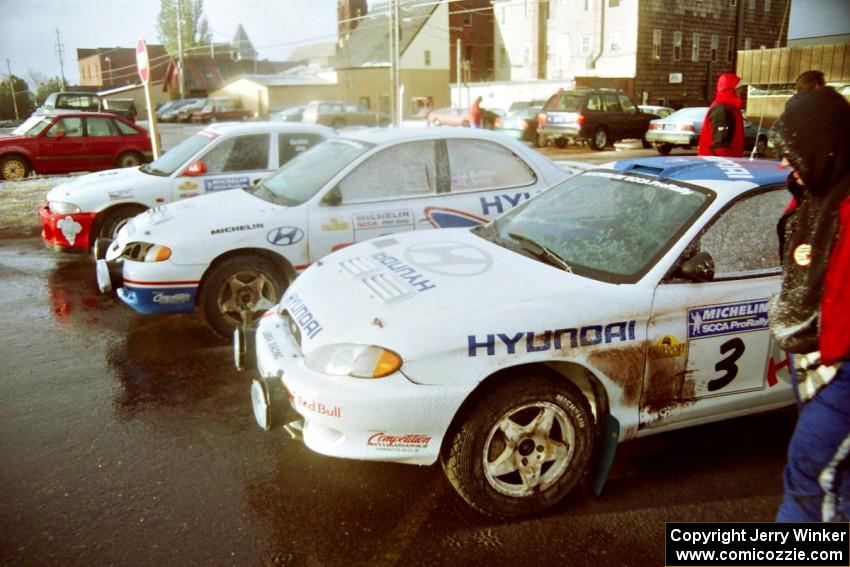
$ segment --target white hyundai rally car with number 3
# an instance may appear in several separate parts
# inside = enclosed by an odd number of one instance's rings
[[[212,329],[227,336],[237,327],[251,324],[279,301],[282,293],[298,272],[332,251],[361,240],[406,231],[482,224],[568,176],[568,171],[524,145],[499,134],[466,129],[453,131],[412,128],[408,129],[365,129],[323,142],[292,160],[257,187],[174,203],[140,215],[122,229],[97,269],[102,291],[112,286],[108,261],[113,263],[112,275],[122,268],[123,286],[117,292],[123,301],[142,313],[192,312],[197,303]]]
[[[248,187],[268,176],[291,158],[319,142],[335,136],[331,129],[322,126],[274,122],[256,122],[247,124],[219,124],[209,127],[185,140],[151,163],[134,168],[115,169],[81,176],[49,190],[46,203],[39,211],[42,224],[42,238],[46,247],[59,251],[87,251],[98,237],[113,239],[126,221],[147,209],[167,203],[225,190]]]
[[[300,419],[286,425],[314,451],[336,457],[428,464],[440,459],[451,483],[472,506],[485,513],[506,517],[540,512],[560,501],[589,470],[601,471],[596,482],[604,482],[617,442],[654,433],[777,408],[792,403],[786,355],[773,344],[767,322],[767,299],[779,289],[780,271],[775,223],[790,198],[784,186],[787,173],[777,162],[687,157],[623,160],[572,177],[483,227],[385,236],[341,250],[311,267],[289,288],[276,309],[263,316],[255,332],[237,332],[234,347],[239,367],[254,345],[259,375],[251,387],[255,418],[266,430],[285,424],[292,409]]]

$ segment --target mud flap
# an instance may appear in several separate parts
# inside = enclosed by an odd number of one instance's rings
[[[598,454],[593,477],[593,492],[596,496],[600,496],[606,482],[611,467],[613,463],[617,447],[619,443],[619,437],[620,425],[618,420],[609,414],[605,418],[603,425],[603,431],[600,438],[601,446]]]

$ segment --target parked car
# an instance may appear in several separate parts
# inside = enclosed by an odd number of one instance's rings
[[[67,91],[50,93],[46,98],[43,104],[33,112],[33,116],[38,116],[56,110],[69,110],[91,112],[105,112],[118,115],[134,123],[136,116],[136,111],[133,99],[109,99],[102,97],[96,93]]]
[[[339,101],[310,101],[302,113],[302,121],[330,126],[337,130],[349,126],[387,126],[391,121],[386,114],[372,111],[364,105]]]
[[[59,110],[32,116],[7,136],[0,137],[0,179],[9,180],[21,179],[31,174],[52,174],[100,170],[118,167],[133,167],[150,160],[152,156],[151,140],[148,131],[116,115],[92,112],[63,111]]]
[[[142,313],[191,312],[198,306],[211,327],[225,337],[238,326],[251,324],[276,303],[296,274],[332,251],[361,240],[405,231],[482,224],[569,175],[568,171],[519,142],[485,131],[400,128],[352,130],[344,136],[327,140],[290,161],[258,186],[240,191],[215,194],[162,206],[134,218],[120,230],[104,261],[98,261],[98,280],[103,291],[118,286],[118,298]],[[417,276],[406,280],[416,285]]]
[[[509,111],[505,117],[500,117],[495,119],[494,130],[524,141],[531,141],[535,140],[537,133],[537,116],[543,106],[527,106],[516,110]]]
[[[467,127],[470,125],[469,118],[469,109],[458,107],[445,107],[433,110],[428,114],[427,119],[429,125],[434,126],[460,126]],[[482,107],[482,126],[486,129],[491,129],[495,126],[496,120],[502,116],[494,110]]]
[[[510,113],[525,109],[529,107],[540,107],[544,106],[548,99],[533,99],[531,100],[524,100],[516,101],[512,102],[508,109],[507,113]]]
[[[178,99],[169,101],[165,103],[156,110],[157,120],[161,122],[177,122],[179,119],[179,111],[190,105],[197,105],[196,110],[200,109],[204,99],[190,98],[188,99]],[[194,111],[187,108],[187,117]]]
[[[318,143],[334,136],[333,131],[322,126],[268,122],[245,124],[223,124],[210,126],[179,144],[151,163],[138,168],[107,171],[79,177],[53,188],[47,195],[47,202],[39,211],[42,227],[42,239],[48,248],[64,251],[87,251],[97,238],[114,239],[118,231],[129,219],[145,210],[169,202],[232,189],[251,187],[297,155]]]
[[[234,349],[239,367],[255,348],[257,377],[250,388],[255,420],[266,431],[288,423],[310,449],[327,456],[424,465],[440,460],[454,489],[473,507],[492,516],[509,517],[539,513],[559,503],[589,472],[601,487],[619,441],[794,404],[787,358],[770,337],[767,313],[768,298],[779,290],[781,275],[775,224],[789,197],[784,187],[788,171],[777,162],[685,157],[624,160],[571,177],[486,225],[473,228],[384,236],[340,250],[304,272],[253,332],[237,333]]]
[[[302,121],[303,115],[307,105],[296,105],[272,110],[270,113],[270,120],[278,120],[292,122],[298,122]]]
[[[546,146],[551,140],[559,149],[573,142],[586,142],[592,149],[600,151],[617,141],[623,139],[643,139],[650,121],[659,116],[641,112],[625,92],[606,88],[581,88],[573,90],[559,90],[546,103],[538,116],[538,127],[535,145],[539,147]],[[650,146],[644,141],[645,148]]]
[[[206,99],[202,98],[198,98],[196,99],[188,99],[192,102],[188,102],[177,109],[176,120],[178,122],[192,122],[192,115],[194,112],[202,110],[206,104]]]
[[[649,114],[654,114],[662,118],[666,117],[675,112],[675,109],[668,107],[664,106],[646,105],[638,105],[639,111]]]
[[[677,111],[665,118],[651,120],[646,136],[647,141],[653,143],[660,154],[668,155],[674,147],[692,148],[697,146],[702,126],[709,107],[688,107]],[[767,149],[768,141],[768,134],[766,130],[761,128],[747,120],[744,120],[744,133],[745,151],[751,151],[755,144],[755,152],[757,156],[763,156]]]
[[[191,113],[191,121],[197,123],[214,123],[220,121],[240,121],[254,117],[254,112],[242,108],[241,100],[237,98],[213,97],[215,98],[207,98],[202,108]]]

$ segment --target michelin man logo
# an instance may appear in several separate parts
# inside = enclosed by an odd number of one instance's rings
[[[77,235],[81,232],[83,227],[70,216],[65,217],[56,224],[70,245],[73,246]]]

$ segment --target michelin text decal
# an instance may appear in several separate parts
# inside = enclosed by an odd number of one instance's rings
[[[480,339],[475,335],[468,335],[468,357],[477,357],[479,349],[484,350],[488,356],[494,356],[496,352],[496,345],[500,343],[504,345],[508,354],[517,354],[517,346],[524,346],[525,352],[529,353],[592,346],[604,343],[609,344],[613,342],[626,342],[635,340],[635,320],[610,323],[606,325],[591,325],[578,328],[567,328],[540,332],[530,331],[523,331],[508,335],[501,333],[488,334]]]
[[[204,183],[205,192],[212,192],[242,188],[250,186],[250,179],[247,177],[239,177],[237,178],[224,178],[205,180]]]
[[[211,230],[211,235],[215,235],[236,232],[253,230],[262,228],[265,226],[261,223],[255,223],[250,225],[243,225],[214,229]]]
[[[688,339],[694,339],[759,330],[768,328],[768,318],[767,299],[700,307],[688,309]]]

